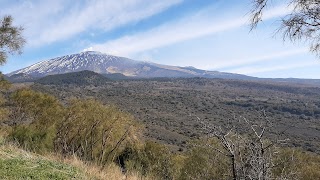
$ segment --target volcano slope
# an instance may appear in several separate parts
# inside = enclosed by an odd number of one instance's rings
[[[216,126],[226,127],[235,126],[241,131],[245,132],[245,123],[239,120],[243,117],[251,121],[268,121],[273,127],[268,135],[271,138],[289,138],[288,145],[290,146],[301,147],[309,151],[320,153],[320,88],[307,85],[283,83],[277,82],[261,82],[237,80],[194,78],[161,78],[157,79],[128,80],[116,81],[110,81],[98,86],[85,84],[85,85],[35,83],[32,88],[36,90],[52,94],[65,101],[72,97],[83,98],[94,98],[99,100],[106,104],[114,104],[124,111],[130,112],[138,120],[144,123],[146,127],[145,137],[154,140],[168,144],[174,149],[184,149],[187,145],[187,141],[193,138],[198,138],[205,135],[201,124],[196,117],[200,118],[202,122],[214,124]],[[281,133],[281,137],[277,136]]]

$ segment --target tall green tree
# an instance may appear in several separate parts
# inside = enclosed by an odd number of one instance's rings
[[[16,53],[20,54],[25,43],[25,40],[22,35],[23,29],[23,27],[19,26],[14,26],[13,23],[13,18],[8,15],[3,17],[0,21],[0,65],[3,65],[6,61],[9,53],[10,54],[16,54]]]

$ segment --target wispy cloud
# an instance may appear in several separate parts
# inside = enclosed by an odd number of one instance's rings
[[[293,49],[285,51],[273,52],[266,54],[261,55],[254,57],[249,57],[233,59],[229,59],[221,60],[215,63],[214,66],[211,67],[211,69],[227,69],[229,70],[240,65],[244,66],[245,65],[250,65],[250,64],[264,61],[271,60],[279,59],[296,55],[308,53],[308,48],[299,48],[297,49]]]
[[[208,9],[202,11],[195,14],[190,15],[181,19],[161,25],[152,29],[134,34],[135,35],[126,36],[100,44],[92,44],[93,49],[98,51],[125,56],[129,56],[132,54],[169,45],[217,33],[225,31],[234,29],[242,26],[248,23],[248,16],[239,16],[227,19],[224,17],[214,20],[212,10]],[[278,6],[266,12],[265,20],[281,16],[286,15],[289,11],[287,6]]]
[[[23,24],[26,28],[26,34],[29,44],[35,46],[39,46],[50,43],[67,39],[75,36],[82,32],[93,30],[107,31],[129,23],[133,23],[149,17],[183,1],[184,0],[169,0],[155,1],[133,0],[120,0],[116,1],[112,0],[75,1],[69,0],[56,0],[54,1],[48,0],[42,1],[23,1],[20,5],[9,6],[0,13],[0,15],[7,14],[12,14],[19,24]]]
[[[288,70],[298,68],[308,67],[318,65],[316,62],[312,61],[305,61],[307,62],[303,62],[291,64],[283,64],[275,66],[268,66],[266,67],[262,65],[256,66],[251,66],[243,67],[235,69],[230,70],[229,72],[237,73],[240,74],[253,75],[257,73],[274,72],[272,71]]]

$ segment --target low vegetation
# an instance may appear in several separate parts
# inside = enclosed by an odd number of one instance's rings
[[[111,81],[110,79],[100,74],[90,71],[82,71],[78,72],[75,72],[63,74],[54,75],[50,75],[39,79],[36,81],[41,84],[56,84],[63,85],[67,84],[82,85],[86,84],[87,85],[92,85],[97,86],[102,85],[109,81]]]
[[[41,156],[19,149],[13,145],[5,144],[0,144],[0,179],[73,179],[71,178],[80,179],[90,179],[88,174],[83,173],[82,169],[71,165],[66,163],[64,163]]]
[[[5,142],[2,135],[1,137],[0,148],[0,179],[69,179],[97,180],[102,179],[118,180],[122,179],[135,180],[141,179],[144,180],[153,179],[150,177],[144,177],[137,172],[127,173],[126,175],[122,173],[120,167],[115,164],[110,164],[102,169],[98,166],[91,164],[85,163],[77,158],[76,156],[64,157],[58,154],[49,154],[41,155],[24,150],[20,148],[16,145],[9,142]]]
[[[3,117],[1,135],[5,140],[1,140],[0,151],[0,178],[19,179],[103,179],[174,179],[178,180],[199,179],[242,179],[260,176],[259,171],[256,167],[267,166],[267,173],[262,175],[266,179],[319,179],[320,175],[318,171],[320,164],[320,159],[319,155],[294,148],[285,148],[277,144],[272,144],[272,151],[265,153],[261,151],[267,143],[262,145],[262,149],[257,146],[263,142],[268,142],[267,138],[258,141],[247,133],[243,133],[243,129],[234,129],[234,133],[220,134],[215,129],[207,124],[212,122],[205,120],[197,121],[198,127],[204,135],[200,137],[195,137],[185,142],[185,149],[180,149],[176,151],[167,145],[145,139],[143,135],[144,129],[142,124],[129,114],[113,106],[104,104],[92,98],[83,99],[71,98],[67,101],[62,101],[51,95],[23,87],[2,91],[3,102],[1,108],[6,110]],[[268,159],[265,161],[260,161],[261,156]],[[203,125],[208,125],[204,129]]]
[[[94,98],[106,104],[114,104],[124,111],[131,113],[135,118],[146,126],[145,136],[149,139],[170,145],[173,150],[186,149],[186,142],[193,138],[203,137],[204,135],[195,117],[190,115],[196,115],[203,120],[208,121],[219,126],[228,126],[228,124],[234,124],[240,116],[245,117],[251,121],[260,121],[259,115],[263,110],[274,125],[273,133],[267,138],[275,138],[275,134],[282,131],[285,138],[291,138],[287,145],[291,147],[300,147],[306,150],[319,153],[320,147],[320,128],[319,124],[320,112],[320,88],[309,85],[271,82],[260,82],[236,80],[213,79],[197,78],[158,78],[160,79],[113,81],[107,82],[106,84],[98,86],[89,85],[34,84],[32,89],[53,95],[63,102],[67,103],[71,97],[84,98]],[[245,133],[245,124],[239,124],[239,128]]]

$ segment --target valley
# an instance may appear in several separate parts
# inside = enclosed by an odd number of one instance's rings
[[[320,88],[315,86],[282,82],[267,81],[263,82],[259,81],[234,80],[220,79],[192,78],[155,78],[153,79],[144,79],[108,81],[97,84],[48,83],[41,81],[32,85],[32,89],[51,94],[66,102],[71,98],[93,98],[98,100],[105,104],[115,105],[124,111],[131,113],[135,118],[146,126],[145,138],[155,140],[167,144],[174,150],[183,150],[187,148],[189,140],[199,138],[205,135],[203,130],[202,123],[211,124],[225,128],[238,128],[241,132],[246,132],[246,126],[242,118],[246,118],[250,121],[272,124],[272,130],[266,134],[270,138],[285,139],[289,139],[284,146],[299,147],[309,151],[320,153],[320,128],[319,124],[320,116]],[[201,119],[199,123],[198,117]]]

